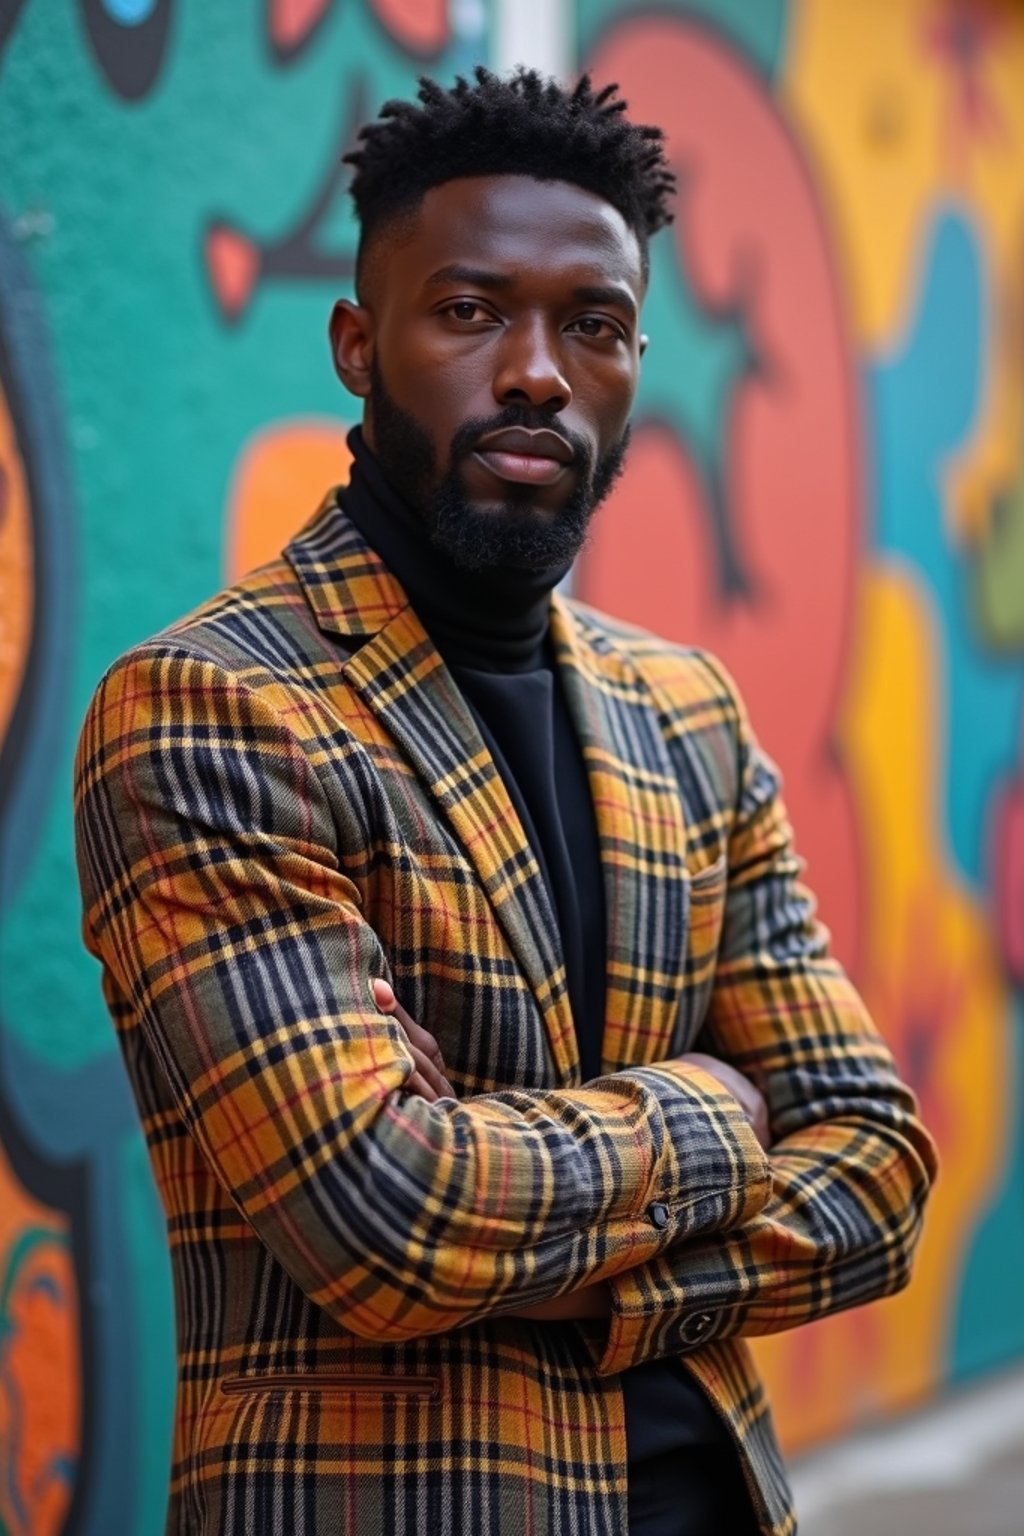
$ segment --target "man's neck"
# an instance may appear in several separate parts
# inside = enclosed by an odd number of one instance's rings
[[[448,663],[487,671],[510,672],[530,670],[543,664],[550,609],[550,592],[565,572],[558,570],[539,573],[516,570],[464,571],[433,545],[423,517],[392,487],[383,464],[367,445],[358,427],[348,435],[353,461],[350,484],[340,493],[341,506],[402,586],[422,623]]]

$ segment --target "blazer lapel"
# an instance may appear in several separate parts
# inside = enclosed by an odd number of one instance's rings
[[[546,884],[505,786],[457,685],[411,607],[401,586],[330,499],[315,522],[290,546],[287,555],[304,586],[321,628],[332,634],[367,637],[341,669],[343,677],[381,721],[433,797],[477,873],[512,952],[533,993],[545,1022],[557,1074],[564,1081],[579,1080],[578,1057],[556,918]]]
[[[669,758],[654,700],[628,655],[587,622],[585,614],[553,600],[552,631],[568,705],[581,740],[594,803],[605,883],[607,918],[607,994],[602,1069],[610,1071],[664,1059],[677,1024],[683,982],[689,908],[689,881],[686,868],[686,825],[678,777]]]

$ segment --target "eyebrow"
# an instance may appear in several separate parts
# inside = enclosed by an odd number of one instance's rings
[[[445,286],[452,283],[463,283],[494,292],[510,289],[514,283],[513,277],[481,268],[456,263],[444,266],[433,273],[427,280],[427,286]],[[572,291],[573,298],[579,302],[615,306],[624,309],[634,321],[638,315],[638,305],[627,287],[616,285],[586,285],[576,286]]]
[[[455,282],[463,282],[473,286],[496,291],[509,288],[513,282],[513,278],[484,269],[458,264],[450,264],[439,269],[427,279],[427,286],[442,286]]]
[[[627,288],[617,285],[610,286],[602,285],[584,285],[573,289],[573,296],[581,302],[622,307],[635,320],[638,314],[638,307],[634,298]]]

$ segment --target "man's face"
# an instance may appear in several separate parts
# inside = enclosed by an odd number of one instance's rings
[[[596,195],[564,182],[542,182],[521,175],[457,179],[429,191],[415,214],[382,231],[370,247],[363,306],[338,305],[331,326],[337,366],[346,386],[367,399],[363,432],[394,484],[428,521],[434,540],[462,565],[479,568],[509,565],[537,569],[568,563],[581,545],[590,515],[620,467],[639,370],[638,314],[644,286],[638,241],[617,210]]]

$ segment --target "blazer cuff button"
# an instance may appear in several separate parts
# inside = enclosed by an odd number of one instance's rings
[[[707,1312],[700,1312],[688,1316],[680,1326],[680,1335],[683,1341],[688,1344],[697,1344],[702,1340],[712,1331],[715,1321],[715,1314]]]
[[[669,1225],[670,1215],[668,1206],[660,1202],[653,1202],[647,1209],[647,1215],[652,1225],[659,1230],[663,1230]]]

